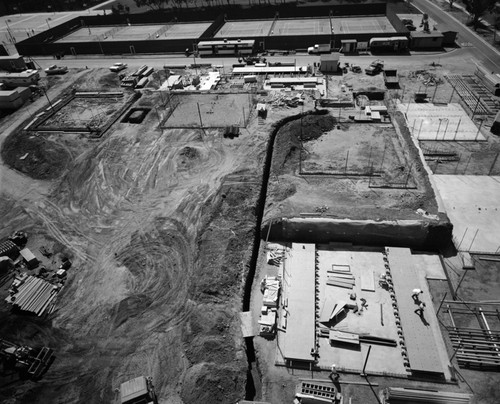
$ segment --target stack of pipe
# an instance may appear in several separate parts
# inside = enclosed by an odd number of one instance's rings
[[[414,403],[437,404],[469,404],[472,396],[468,394],[430,390],[416,390],[404,388],[389,387],[386,391],[386,398],[389,403]]]
[[[57,287],[50,283],[42,279],[32,276],[28,276],[25,282],[18,287],[18,290],[15,294],[8,298],[8,302],[19,308],[20,310],[34,313],[39,316],[42,316],[47,308],[57,295]]]

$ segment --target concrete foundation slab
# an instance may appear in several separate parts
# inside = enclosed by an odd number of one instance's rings
[[[448,215],[453,225],[453,238],[457,249],[463,251],[493,253],[499,250],[500,244],[500,208],[498,208],[498,197],[500,193],[500,176],[468,176],[434,175],[433,177],[439,193],[443,201]]]
[[[440,375],[449,379],[447,368],[447,358],[442,356],[439,351],[443,349],[444,345],[430,294],[422,272],[417,269],[412,258],[411,250],[404,248],[386,247],[390,271],[392,276],[398,309],[401,321],[402,329],[411,371],[420,373]],[[412,291],[417,287],[425,292],[419,297],[419,301],[424,302],[427,306],[421,316],[413,312],[419,307],[417,302],[412,298]]]
[[[293,243],[291,249],[285,259],[284,266],[283,297],[288,304],[287,309],[287,325],[282,344],[282,349],[284,358],[290,361],[313,362],[314,358],[311,354],[311,349],[315,349],[315,244],[301,244]]]
[[[330,326],[335,330],[363,334],[367,333],[375,336],[393,339],[397,339],[397,331],[394,316],[392,310],[392,302],[388,291],[381,288],[376,282],[374,291],[361,291],[361,274],[365,272],[378,279],[385,270],[382,252],[378,249],[373,249],[357,247],[347,248],[341,247],[337,248],[326,245],[318,245],[317,254],[318,278],[318,302],[320,309],[324,305],[331,305],[341,301],[353,304],[349,297],[350,293],[356,293],[356,301],[360,307],[360,298],[366,299],[368,307],[355,314],[351,309],[344,318],[336,324]],[[319,352],[318,365],[323,369],[329,369],[332,363],[336,364],[338,369],[360,372],[363,366],[367,348],[366,344],[362,343],[356,348],[333,346],[327,338],[319,338]],[[370,373],[407,375],[399,348],[373,345],[366,371]],[[326,282],[333,265],[348,265],[351,273],[355,279],[355,284],[353,290],[327,285]],[[327,328],[321,322],[318,327]]]
[[[464,109],[458,104],[437,105],[430,103],[426,104],[418,103],[411,103],[409,104],[399,104],[398,109],[405,114],[408,126],[413,137],[419,140],[454,141],[486,141],[485,137],[480,133],[479,129],[469,117]]]

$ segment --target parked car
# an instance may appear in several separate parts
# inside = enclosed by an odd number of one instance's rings
[[[44,70],[47,75],[53,75],[62,74],[66,74],[68,71],[68,67],[66,66],[62,66],[52,65],[50,66]]]
[[[127,68],[128,66],[128,65],[124,63],[118,62],[109,67],[109,69],[113,72],[118,72],[123,70]]]

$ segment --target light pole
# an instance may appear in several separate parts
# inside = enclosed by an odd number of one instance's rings
[[[54,112],[54,110],[51,100],[50,100],[44,87],[40,87],[47,99],[51,108],[52,112]]]

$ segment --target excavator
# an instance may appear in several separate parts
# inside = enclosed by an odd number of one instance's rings
[[[10,369],[19,372],[20,376],[33,380],[39,380],[50,366],[54,360],[53,350],[47,347],[44,347],[37,349],[24,345],[18,345],[3,339],[0,339],[0,360],[3,365],[4,371]]]

